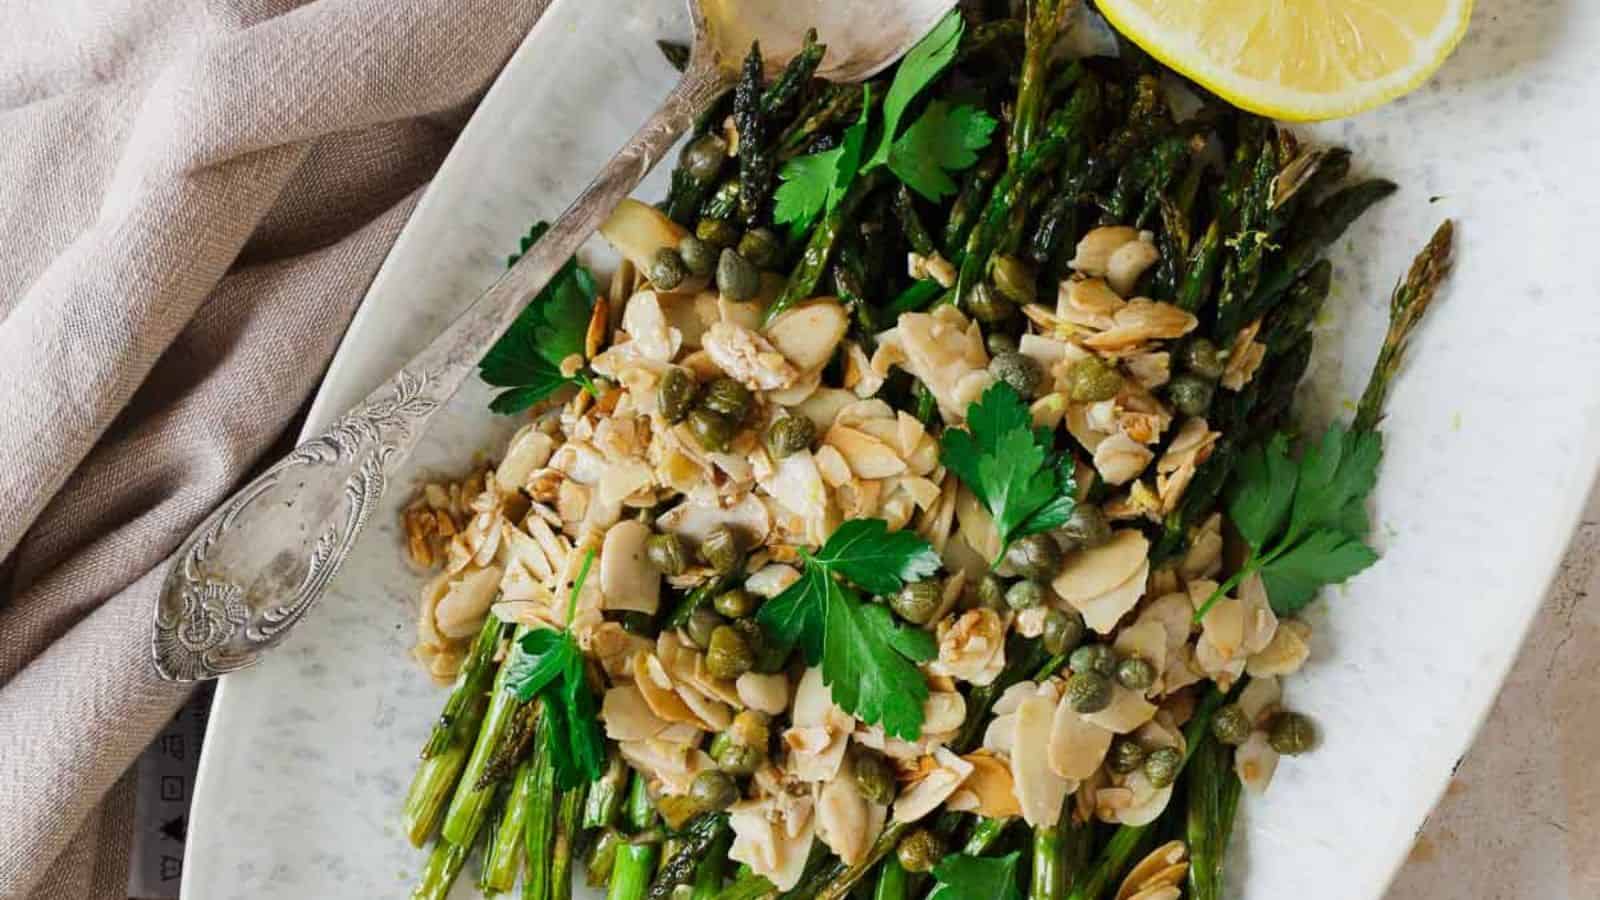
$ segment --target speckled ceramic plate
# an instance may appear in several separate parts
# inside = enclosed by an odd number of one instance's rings
[[[1505,1],[1482,5],[1466,41],[1436,82],[1405,101],[1315,132],[1356,148],[1361,165],[1396,179],[1404,189],[1355,228],[1335,255],[1339,280],[1301,407],[1315,420],[1345,414],[1374,356],[1389,288],[1441,217],[1460,220],[1460,268],[1433,320],[1425,326],[1391,404],[1387,458],[1375,505],[1383,562],[1315,607],[1314,660],[1288,687],[1293,704],[1318,716],[1326,738],[1317,754],[1284,762],[1267,797],[1246,799],[1232,868],[1236,897],[1353,900],[1379,897],[1490,703],[1550,578],[1596,468],[1596,360],[1600,360],[1600,203],[1593,149],[1600,145],[1600,117],[1583,112],[1600,90],[1591,47],[1600,46],[1600,11],[1572,2]],[[393,515],[406,496],[397,490],[309,622],[258,667],[223,680],[205,747],[186,860],[185,895],[197,900],[404,897],[423,859],[399,834],[399,808],[421,741],[444,696],[409,660],[416,579],[403,563]],[[552,216],[668,90],[673,76],[652,43],[685,30],[681,0],[558,0],[508,65],[394,248],[348,334],[306,427],[317,431],[418,349],[499,272],[505,254],[532,219]],[[474,386],[455,399],[412,462],[413,474],[456,471],[477,451],[496,447],[507,426],[485,411],[487,392]],[[659,171],[640,196],[660,197],[666,180]]]

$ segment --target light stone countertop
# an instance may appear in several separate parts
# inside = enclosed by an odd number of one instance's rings
[[[1457,771],[1443,799],[1427,821],[1404,868],[1387,895],[1387,900],[1587,900],[1600,897],[1600,714],[1600,490],[1596,490],[1569,547],[1568,554],[1487,722]]]

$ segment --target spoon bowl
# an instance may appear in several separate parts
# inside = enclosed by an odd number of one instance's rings
[[[702,31],[721,64],[735,69],[754,41],[760,43],[768,75],[773,75],[800,50],[807,28],[815,27],[827,51],[817,75],[835,82],[861,82],[888,67],[934,27],[955,4],[953,0],[701,0],[690,5],[698,30]]]

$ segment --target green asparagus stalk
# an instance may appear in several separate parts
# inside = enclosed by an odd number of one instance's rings
[[[796,119],[787,126],[777,140],[779,160],[787,160],[801,153],[819,136],[835,126],[849,123],[858,117],[861,103],[867,94],[860,84],[845,85],[829,84],[801,109]]]
[[[651,884],[647,894],[648,900],[668,900],[678,886],[689,883],[696,873],[697,864],[706,856],[709,848],[729,831],[727,819],[724,815],[707,813],[699,816],[677,837],[677,847],[667,858]]]
[[[770,900],[778,895],[776,887],[767,879],[750,871],[743,867],[734,880],[716,895],[717,900]]]
[[[518,837],[524,843],[528,865],[524,880],[522,894],[523,900],[549,900],[552,893],[552,847],[555,824],[556,788],[554,766],[549,752],[543,748],[524,764],[530,772],[531,787],[524,799],[524,829]]]
[[[739,79],[735,86],[733,118],[739,138],[738,154],[740,189],[740,213],[747,226],[754,227],[764,212],[773,192],[776,169],[775,149],[769,143],[769,115],[764,110],[762,85],[764,66],[759,46],[753,45],[744,62]]]
[[[985,817],[977,822],[962,849],[963,855],[976,856],[984,855],[1002,838],[1014,819],[1010,817],[991,818]]]
[[[791,274],[783,290],[768,309],[766,316],[767,323],[797,303],[812,296],[827,267],[841,232],[862,201],[883,183],[887,170],[880,167],[871,170],[857,178],[836,207],[825,215],[810,236],[799,263]]]
[[[534,760],[528,760],[518,767],[505,801],[491,830],[479,885],[487,894],[513,890],[522,863],[524,830],[530,814],[530,805],[538,788],[538,766]]]
[[[512,776],[533,745],[539,717],[537,708],[532,703],[525,703],[517,706],[511,713],[504,732],[479,775],[476,785],[481,788],[491,786]]]
[[[1288,242],[1283,252],[1264,272],[1257,290],[1259,307],[1271,306],[1270,301],[1285,292],[1351,224],[1372,206],[1398,189],[1393,182],[1376,179],[1363,182],[1341,189],[1302,213],[1289,233]]]
[[[1190,857],[1188,873],[1190,900],[1222,900],[1224,859],[1242,786],[1231,766],[1229,750],[1212,736],[1206,735],[1188,767],[1185,835]]]
[[[410,786],[403,808],[403,821],[407,836],[413,846],[420,847],[426,843],[438,826],[455,791],[472,749],[469,731],[468,736],[453,742],[444,750],[423,760]],[[478,694],[454,720],[457,725],[475,729],[481,724],[489,704],[487,692]]]
[[[1010,162],[1014,166],[1023,152],[1034,144],[1042,126],[1049,85],[1048,70],[1059,32],[1061,0],[1028,0],[1025,27],[1025,49],[1019,80],[1019,86],[1007,151]]]
[[[729,861],[728,855],[732,841],[732,830],[725,830],[711,844],[697,865],[692,885],[690,900],[713,900],[720,894]]]
[[[816,28],[807,29],[801,50],[793,57],[779,76],[760,96],[760,111],[767,116],[775,116],[797,96],[813,77],[826,52],[826,46],[818,42]]]
[[[615,825],[623,803],[628,782],[628,770],[618,753],[613,749],[608,753],[607,767],[600,779],[589,786],[581,824],[584,829],[608,828]]]
[[[495,792],[494,785],[480,786],[479,781],[520,703],[514,695],[506,689],[506,679],[512,667],[503,663],[494,681],[488,707],[478,736],[445,818],[443,828],[445,838],[456,844],[468,844],[481,826]],[[519,626],[513,634],[513,647],[506,662],[520,652],[519,641],[528,632],[526,626]]]
[[[1424,249],[1416,258],[1406,276],[1396,287],[1390,301],[1388,330],[1357,410],[1352,429],[1358,432],[1375,430],[1380,422],[1392,379],[1399,370],[1411,335],[1433,301],[1438,287],[1449,272],[1452,264],[1453,223],[1447,219],[1439,227]]]
[[[907,243],[915,253],[925,256],[931,255],[935,249],[933,239],[917,213],[910,189],[903,184],[896,189],[894,196],[894,209]]]
[[[1259,337],[1272,353],[1280,353],[1297,342],[1311,326],[1328,297],[1331,287],[1332,263],[1324,258],[1314,265],[1292,285],[1285,297],[1265,318]]]
[[[573,882],[572,869],[577,851],[576,846],[583,830],[581,820],[585,810],[588,785],[562,791],[556,814],[555,827],[551,845],[550,876],[550,900],[571,900]]]
[[[425,760],[445,751],[454,744],[469,742],[475,733],[479,723],[470,713],[477,701],[490,688],[495,672],[494,658],[499,648],[504,628],[500,620],[490,615],[486,619],[459,672],[451,693],[422,750],[421,757]]]
[[[435,844],[426,863],[419,883],[411,895],[412,900],[445,900],[470,855],[471,847],[458,845],[440,838]]]
[[[1003,171],[1003,158],[996,153],[985,157],[970,170],[948,214],[943,235],[943,244],[949,257],[956,257],[965,245],[972,228],[976,223],[983,209],[990,190]]]
[[[1029,899],[1034,900],[1060,900],[1065,890],[1066,874],[1063,868],[1065,847],[1062,826],[1037,827],[1034,831]],[[1065,827],[1070,827],[1070,819]]]
[[[618,845],[606,900],[643,900],[656,869],[660,846],[652,842],[629,842]],[[655,815],[644,779],[635,773],[632,780],[624,812],[625,823],[637,833],[648,829],[654,823]]]
[[[872,896],[874,900],[910,900],[908,894],[909,882],[908,873],[895,857],[891,857],[883,861]]]

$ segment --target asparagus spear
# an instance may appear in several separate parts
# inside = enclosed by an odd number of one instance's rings
[[[1195,752],[1187,779],[1185,836],[1190,855],[1188,875],[1191,900],[1222,900],[1222,878],[1224,859],[1242,786],[1230,763],[1230,750],[1208,734]]]
[[[1007,152],[1010,165],[1015,166],[1021,154],[1035,142],[1044,119],[1045,102],[1048,98],[1048,69],[1059,32],[1061,0],[1028,0],[1025,27],[1025,49],[1019,80],[1019,87]]]
[[[542,747],[540,751],[524,764],[531,787],[524,799],[524,829],[513,840],[521,839],[525,846],[528,866],[524,880],[522,894],[523,900],[549,900],[552,893],[552,845],[555,823],[556,784],[553,760],[547,749]],[[542,727],[552,727],[547,717],[542,717]]]
[[[964,855],[975,856],[983,855],[999,841],[1014,820],[1010,817],[994,818],[985,818],[978,820],[961,851]]]
[[[770,323],[774,318],[800,301],[812,296],[827,267],[842,229],[863,200],[883,183],[887,170],[883,168],[875,168],[856,179],[837,206],[825,215],[810,236],[799,263],[788,279],[783,290],[768,309],[765,320]]]
[[[442,751],[423,760],[410,786],[403,808],[403,820],[408,838],[414,847],[422,847],[438,826],[455,791],[472,749],[472,734],[481,724],[489,704],[488,694],[483,692],[471,697],[466,709],[453,718],[453,724],[462,729],[462,737],[453,741]]]
[[[463,663],[451,692],[421,752],[421,757],[425,760],[443,752],[452,745],[470,741],[479,723],[469,714],[478,699],[489,689],[495,674],[494,656],[498,651],[503,630],[502,622],[490,615],[486,620]]]
[[[643,900],[656,868],[659,847],[656,843],[628,841],[618,846],[606,900]],[[655,814],[644,779],[636,773],[632,780],[624,812],[626,823],[637,833],[648,829],[654,822]]]
[[[688,883],[695,874],[697,864],[706,854],[710,846],[728,832],[728,823],[726,817],[720,814],[707,813],[699,816],[677,837],[679,842],[676,851],[669,856],[649,887],[647,900],[667,900],[678,886]]]
[[[757,225],[773,192],[776,167],[774,148],[770,146],[768,133],[769,115],[764,109],[762,84],[763,74],[763,61],[758,45],[752,45],[735,88],[733,117],[739,138],[738,152],[740,189],[740,212],[747,226]]]
[[[1034,830],[1029,900],[1060,900],[1064,893],[1066,881],[1066,874],[1063,868],[1065,847],[1062,826],[1038,827]],[[1070,828],[1070,818],[1065,827]]]
[[[804,106],[794,121],[788,125],[778,138],[777,151],[779,160],[787,160],[804,151],[816,137],[834,126],[849,123],[858,117],[860,105],[867,94],[860,84],[845,85],[829,84]]]
[[[470,854],[471,847],[458,845],[441,838],[435,845],[426,863],[419,883],[411,895],[412,900],[445,900],[456,879],[464,867],[467,858]]]
[[[826,46],[817,42],[817,30],[811,27],[805,34],[801,50],[791,59],[777,79],[760,96],[760,111],[767,116],[776,116],[810,82],[826,52]]]
[[[879,876],[873,891],[872,900],[908,900],[909,874],[895,857],[890,857],[883,862],[879,872]]]
[[[539,764],[530,758],[518,767],[505,801],[491,829],[479,885],[487,893],[510,891],[514,887],[522,863],[524,830],[529,819],[536,792],[540,789]]]
[[[1352,429],[1357,432],[1374,430],[1379,424],[1392,380],[1401,365],[1410,336],[1433,301],[1439,285],[1450,270],[1452,262],[1453,223],[1447,219],[1439,227],[1424,249],[1416,258],[1406,276],[1396,287],[1390,301],[1388,330],[1357,410]]]
[[[619,754],[613,749],[608,756],[607,767],[601,778],[590,786],[585,803],[581,824],[584,829],[610,828],[614,825],[620,812],[628,783],[628,771]]]
[[[582,831],[581,819],[585,810],[588,785],[561,791],[550,852],[550,900],[572,900],[572,870],[578,840]]]
[[[494,794],[494,785],[480,786],[479,781],[520,703],[514,694],[506,690],[506,679],[512,667],[507,663],[520,652],[520,640],[528,631],[527,626],[520,626],[514,631],[512,649],[495,678],[489,704],[477,739],[444,821],[443,832],[446,839],[458,844],[467,844],[482,824]]]
[[[731,831],[724,831],[711,844],[697,865],[692,885],[690,900],[714,900],[720,893],[729,860],[728,855],[732,840]]]

